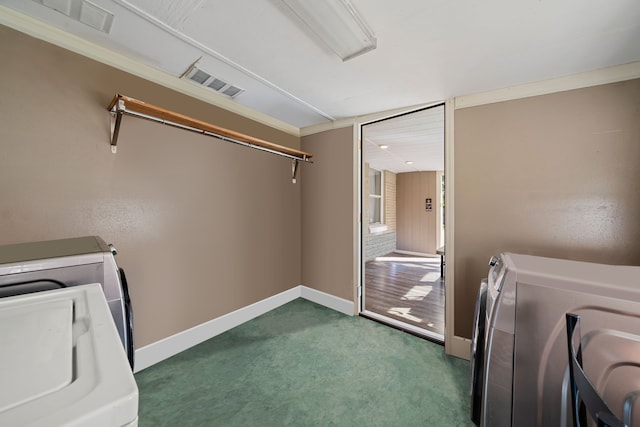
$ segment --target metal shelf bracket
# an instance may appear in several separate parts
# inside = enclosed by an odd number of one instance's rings
[[[294,183],[294,185],[297,181],[297,177],[296,179],[299,162],[297,159],[293,159],[292,162],[292,183]]]
[[[122,117],[126,110],[124,100],[119,99],[110,111],[111,119],[111,139],[110,143],[111,147],[111,151],[114,155],[117,151],[117,141],[121,123]]]

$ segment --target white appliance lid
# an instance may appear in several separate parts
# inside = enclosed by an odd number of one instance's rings
[[[138,390],[100,284],[85,285],[4,298],[0,298],[0,338],[2,345],[0,356],[0,382],[5,385],[0,388],[0,425],[59,426],[123,426],[137,423]]]
[[[14,305],[0,311],[0,341],[3,349],[0,353],[0,366],[3,372],[2,382],[6,386],[0,387],[0,412],[55,391],[69,385],[72,380],[72,341],[73,305],[71,300],[63,299],[18,305]]]

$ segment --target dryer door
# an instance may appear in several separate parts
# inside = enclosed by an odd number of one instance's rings
[[[470,356],[471,378],[471,385],[470,389],[471,399],[471,419],[476,425],[480,425],[481,416],[484,362],[485,348],[485,331],[486,309],[487,281],[485,278],[481,283],[476,303]]]
[[[132,371],[134,368],[134,359],[135,353],[134,346],[133,323],[133,311],[128,289],[128,285],[124,270],[119,268],[120,281],[122,285],[123,301],[124,306],[125,322],[124,328],[125,334],[125,341],[124,339],[125,348]]]

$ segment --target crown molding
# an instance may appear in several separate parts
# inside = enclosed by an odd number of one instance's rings
[[[315,125],[305,127],[300,129],[300,137],[307,136],[331,130],[336,129],[352,126],[355,124],[356,118],[348,118],[326,122]]]
[[[640,61],[611,67],[589,71],[527,84],[519,85],[486,92],[456,97],[455,102],[455,109],[465,108],[487,104],[524,98],[606,84],[640,78]]]
[[[402,114],[409,113],[436,105],[442,104],[445,101],[434,102],[428,103],[405,107],[374,113],[336,120],[306,127],[300,129],[300,136],[302,137],[334,129],[337,129],[352,126],[361,125],[389,118]]]
[[[199,100],[234,113],[297,137],[301,136],[299,128],[235,102],[217,93],[206,93],[200,88],[177,77],[117,53],[62,30],[0,5],[0,24],[81,55],[145,79]]]
[[[640,61],[594,70],[562,77],[473,94],[453,97],[455,109],[459,109],[493,103],[530,97],[612,83],[640,78]],[[325,131],[379,120],[396,115],[444,102],[440,101],[415,106],[402,108],[371,114],[342,119],[306,127],[300,129],[300,136],[305,136]]]

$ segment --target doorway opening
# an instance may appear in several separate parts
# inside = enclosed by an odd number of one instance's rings
[[[444,182],[445,108],[444,103],[361,125],[361,210],[362,214],[361,245],[360,306],[362,315],[438,342],[444,343],[445,280],[444,249]]]

